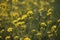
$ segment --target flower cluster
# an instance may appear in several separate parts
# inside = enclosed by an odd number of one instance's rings
[[[55,17],[54,13],[55,15],[54,11],[55,7],[54,9],[54,4],[55,0],[0,0],[0,39],[3,40],[57,40],[56,36],[57,38],[58,36],[57,37],[58,33],[57,31],[59,31],[60,25],[60,19],[59,15],[58,18],[55,18]]]

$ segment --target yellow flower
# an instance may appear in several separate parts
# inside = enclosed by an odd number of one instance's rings
[[[32,30],[31,32],[35,32],[37,30],[33,29]]]
[[[23,40],[23,38],[20,38],[20,40]]]
[[[53,25],[51,29],[52,32],[55,31],[56,27],[56,25]]]
[[[58,19],[57,22],[60,22],[60,19]]]
[[[56,28],[56,25],[53,25],[52,28]]]
[[[37,11],[41,12],[45,9],[42,7]]]
[[[13,6],[14,9],[18,9],[18,6]]]
[[[29,37],[25,37],[24,40],[31,40]]]
[[[21,18],[17,18],[17,20],[14,20],[13,23],[18,22],[20,19],[21,21]]]
[[[5,39],[9,39],[10,37],[11,36],[6,36]]]
[[[11,17],[17,17],[15,16],[19,17],[19,13],[17,12],[10,12]]]
[[[49,8],[47,12],[51,12],[53,9],[51,7],[50,10]]]
[[[33,2],[34,5],[37,5],[37,2]]]
[[[56,1],[55,0],[51,0],[52,3]]]
[[[51,12],[48,12],[47,15],[48,16],[52,14]]]
[[[53,36],[53,34],[48,34],[48,36],[49,38]]]
[[[23,20],[22,22],[18,22],[15,24],[16,26],[21,25],[25,23]]]
[[[12,0],[12,2],[18,2],[18,0]]]
[[[4,30],[3,28],[0,32],[2,32],[0,33],[4,32]]]
[[[0,36],[1,39],[3,37],[1,36]]]
[[[43,26],[47,26],[45,22],[41,22],[40,25]]]
[[[52,20],[48,20],[47,23],[48,24],[52,23]]]
[[[26,27],[26,25],[21,25],[21,28],[25,29]]]
[[[47,15],[48,16],[52,14],[52,10],[53,10],[51,7],[49,10],[48,8]]]
[[[21,4],[25,4],[27,2],[24,1],[22,2],[21,3]]]
[[[35,35],[40,35],[41,36],[43,34],[39,32]]]
[[[26,18],[27,17],[26,13],[25,15],[22,15],[22,20]]]
[[[49,31],[46,33],[50,34],[52,32]]]
[[[6,13],[1,13],[0,15],[3,16],[8,16],[8,14]]]
[[[33,11],[29,10],[27,13],[27,15],[33,14]]]
[[[10,26],[7,30],[8,32],[12,32],[13,28],[11,27]]]
[[[14,36],[14,39],[19,38],[19,36]]]

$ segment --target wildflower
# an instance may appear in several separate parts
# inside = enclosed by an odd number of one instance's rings
[[[52,14],[52,10],[53,10],[51,7],[49,10],[48,8],[47,15],[48,16]]]
[[[21,28],[25,29],[26,27],[26,25],[21,25]]]
[[[34,5],[37,5],[37,2],[33,2]]]
[[[8,32],[12,32],[13,28],[11,27],[10,26],[7,30]]]
[[[40,25],[43,26],[47,26],[45,22],[41,22]]]
[[[29,37],[25,37],[24,40],[31,40]]]
[[[22,15],[22,19],[24,19],[28,16],[26,14],[24,15]]]
[[[27,15],[33,14],[33,11],[29,10],[27,13]]]
[[[56,1],[55,0],[51,0],[52,3]]]
[[[23,38],[20,38],[20,40],[23,40]]]
[[[50,10],[49,8],[47,12],[51,12],[52,10],[52,8],[50,8]]]
[[[3,37],[1,36],[0,36],[1,39]]]
[[[48,20],[47,23],[48,24],[52,23],[52,20]]]
[[[52,32],[49,31],[46,33],[50,34]]]
[[[12,0],[12,2],[18,2],[18,0]]]
[[[14,20],[13,23],[18,22],[20,19],[21,21],[21,18],[17,18],[17,20]]]
[[[4,32],[4,30],[3,28],[0,32],[2,32],[0,33]]]
[[[14,39],[19,38],[19,36],[14,36]]]
[[[44,8],[42,6],[39,10],[40,12],[44,10]]]
[[[21,25],[25,23],[23,20],[22,22],[18,22],[17,21],[16,26]]]
[[[25,1],[24,1],[22,2],[21,3],[21,4],[25,4]]]
[[[8,1],[10,0],[5,0]]]
[[[48,12],[47,15],[48,16],[52,14],[52,12]]]
[[[52,29],[57,27],[55,26],[57,25],[54,25],[53,24]]]
[[[57,22],[60,22],[60,19],[58,19]]]
[[[11,17],[17,17],[15,16],[19,17],[19,16],[18,12],[10,12]]]
[[[6,36],[5,39],[10,39],[10,36]]]
[[[41,32],[39,32],[35,35],[42,35]]]
[[[37,30],[33,29],[32,30],[31,32],[35,32]]]
[[[56,27],[56,25],[53,25],[51,29],[52,32],[55,31]]]
[[[13,6],[14,9],[18,9],[18,7],[17,6]]]
[[[53,36],[53,34],[48,34],[48,36],[49,38]]]
[[[6,13],[1,13],[1,16],[8,16],[8,14]]]

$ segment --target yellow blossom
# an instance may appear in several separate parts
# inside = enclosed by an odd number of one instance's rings
[[[7,30],[8,32],[12,32],[13,28],[11,27],[10,26]]]
[[[1,21],[3,19],[1,18],[0,18]]]
[[[21,4],[25,4],[27,2],[24,1],[22,2],[21,3]]]
[[[47,12],[50,12],[54,9],[51,8],[49,8]]]
[[[9,39],[10,37],[11,36],[6,36],[5,39]]]
[[[48,34],[48,36],[49,38],[53,36],[53,34]]]
[[[18,12],[10,12],[11,17],[17,17],[15,16],[19,17],[19,16]]]
[[[32,14],[33,14],[33,11],[29,10],[27,13],[27,15]]]
[[[60,19],[58,19],[57,22],[60,22]]]
[[[12,0],[12,2],[18,2],[18,0]]]
[[[24,15],[22,15],[22,19],[24,19],[28,16],[26,14]]]
[[[26,27],[26,25],[21,25],[21,28],[25,29]]]
[[[14,9],[18,9],[18,6],[13,6]]]
[[[17,18],[17,19],[13,21],[13,23],[18,22],[20,19],[21,21],[21,18]]]
[[[1,13],[0,15],[3,16],[8,16],[8,14],[6,13]]]
[[[41,22],[40,25],[43,26],[47,26],[45,22]]]
[[[52,28],[56,28],[56,25],[53,25]]]
[[[22,22],[18,22],[15,24],[16,26],[21,25],[25,23],[23,20]]]
[[[52,23],[52,20],[48,20],[47,23],[48,24]]]
[[[39,32],[35,35],[40,35],[41,36],[43,34]]]
[[[2,32],[0,33],[4,32],[4,30],[3,28],[0,32]]]
[[[56,27],[56,25],[53,25],[51,29],[52,32],[55,31]]]
[[[23,38],[20,38],[20,40],[23,40]]]
[[[33,2],[34,5],[37,5],[37,2]]]
[[[14,36],[14,39],[19,38],[19,36]]]
[[[24,40],[31,40],[29,37],[25,37]]]
[[[49,31],[46,33],[50,34],[52,32]]]
[[[45,9],[42,7],[37,11],[41,12]]]
[[[31,32],[35,32],[37,30],[33,29],[32,28]]]
[[[55,0],[51,0],[52,3],[56,1]]]
[[[48,16],[52,14],[51,12],[48,12],[47,15]]]
[[[3,37],[1,36],[0,36],[1,39]]]

